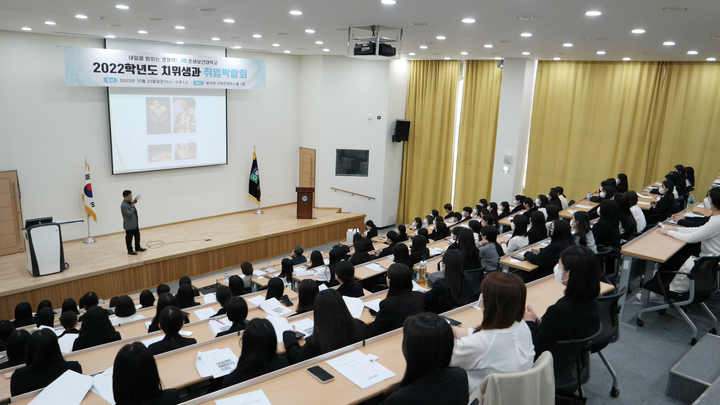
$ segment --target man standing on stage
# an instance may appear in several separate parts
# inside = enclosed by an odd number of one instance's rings
[[[141,247],[140,242],[140,236],[137,211],[135,205],[141,196],[139,195],[133,200],[132,192],[126,189],[123,193],[124,200],[121,204],[121,211],[123,218],[123,227],[126,233],[125,237],[127,250],[129,255],[137,255],[137,252],[145,251],[147,249]],[[135,250],[133,250],[132,245],[133,236],[135,240]]]

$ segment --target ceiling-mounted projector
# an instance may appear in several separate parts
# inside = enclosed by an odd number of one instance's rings
[[[354,56],[369,55],[376,55],[376,42],[370,42],[363,44],[356,44],[354,47]],[[396,56],[396,50],[393,46],[384,43],[380,43],[379,53],[377,51],[377,55],[388,57]]]
[[[376,59],[399,58],[402,45],[402,36],[403,30],[401,29],[378,25],[348,27],[348,45],[347,56],[368,59]]]

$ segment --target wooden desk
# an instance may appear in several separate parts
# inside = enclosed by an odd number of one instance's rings
[[[524,271],[530,272],[538,268],[538,266],[531,263],[528,260],[522,261],[517,260],[512,258],[513,255],[517,255],[524,256],[524,253],[534,248],[542,249],[550,243],[550,238],[547,238],[532,245],[529,245],[517,251],[510,254],[504,256],[500,258],[499,263],[502,266],[508,269],[513,268]]]
[[[599,205],[599,203],[591,202],[586,199],[582,199],[566,209],[561,211],[558,215],[562,218],[571,218],[574,213],[578,211],[588,212]],[[582,205],[579,208],[578,205]],[[585,208],[589,206],[591,208]]]
[[[517,212],[502,219],[497,223],[500,225],[507,226],[511,226],[512,222],[511,218],[512,218],[516,215],[524,213],[524,212],[528,210],[524,210]]]

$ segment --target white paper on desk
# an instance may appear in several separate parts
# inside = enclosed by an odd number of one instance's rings
[[[296,331],[305,334],[305,338],[306,338],[312,335],[314,331],[314,322],[311,318],[306,318],[299,321],[295,322],[289,324],[290,328],[291,331],[294,326]]]
[[[443,251],[442,249],[434,248],[429,248],[429,252],[430,256],[435,256],[439,255],[443,253]]]
[[[413,280],[412,282],[413,286],[413,287],[412,291],[416,291],[420,292],[424,291],[428,291],[430,290],[422,287]]]
[[[208,325],[212,332],[216,335],[221,332],[224,332],[228,330],[232,327],[232,323],[227,317],[220,319],[213,319],[209,321]]]
[[[215,401],[215,405],[272,405],[267,397],[262,390],[257,390],[259,391],[254,391]]]
[[[56,335],[58,337],[64,333],[66,331],[62,328],[58,329],[53,329],[53,331]]]
[[[254,275],[261,276],[266,274],[267,273],[261,270],[254,270],[253,273]]]
[[[703,217],[703,215],[700,215],[692,213],[686,213],[685,215],[686,219],[688,217]]]
[[[594,208],[592,206],[580,204],[576,204],[574,207],[575,208],[579,208],[590,209]]]
[[[296,269],[294,273],[296,277],[310,276],[315,274],[315,273],[314,269]]]
[[[272,324],[276,334],[276,338],[278,343],[283,342],[283,332],[290,330],[290,326],[288,321],[284,318],[276,316],[269,315],[266,319]]]
[[[89,376],[85,376],[72,370],[68,370],[48,386],[29,403],[32,405],[53,405],[58,404],[58,399],[62,398],[62,405],[79,405],[82,401],[93,384],[93,378]]]
[[[276,316],[280,316],[291,313],[293,311],[286,307],[281,304],[276,298],[271,298],[258,305],[261,309],[270,315]]]
[[[329,265],[330,262],[329,259],[324,259],[324,263],[325,265]]]
[[[145,322],[146,329],[147,328],[149,328],[152,323],[152,321],[147,321],[149,322]]]
[[[576,210],[572,210],[568,209],[568,212],[571,214],[573,214],[577,212]]]
[[[110,368],[99,374],[93,375],[93,385],[91,390],[112,405],[115,405],[113,390],[113,367]]]
[[[508,261],[513,264],[517,264],[521,262],[519,261],[521,260],[513,259],[512,258]]]
[[[66,354],[71,352],[74,342],[80,334],[74,333],[70,334],[67,334],[61,338],[58,339],[58,343],[62,354]]]
[[[140,304],[136,304],[135,306],[136,310],[142,309],[142,305]]]
[[[366,355],[359,351],[355,351],[325,362],[363,390],[364,389],[396,375],[394,373],[374,360],[378,358],[372,354]]]
[[[379,312],[380,309],[379,306],[382,299],[373,299],[375,300],[366,301],[364,302],[364,306],[368,308],[375,310],[373,311]]]
[[[203,299],[205,304],[209,304],[216,303],[217,301],[216,297],[216,293],[211,293],[209,294],[203,295]]]
[[[640,205],[646,205],[648,206],[652,203],[648,202],[638,201],[637,204]]]
[[[205,309],[195,310],[194,312],[199,319],[200,320],[206,320],[215,315],[216,311],[212,308],[203,308]]]
[[[350,313],[353,318],[358,319],[361,317],[364,308],[364,304],[362,300],[358,298],[352,297],[342,296],[343,299]]]
[[[318,287],[319,291],[323,291],[327,289],[328,289],[327,285],[323,284],[320,284]]]
[[[375,263],[374,263],[364,266],[367,268],[374,271],[378,272],[382,272],[387,271],[387,267],[386,269],[385,267]]]
[[[114,315],[110,315],[110,320],[113,326],[115,326],[126,323],[142,319],[144,319],[147,317],[137,314],[133,314],[133,315],[126,317],[118,317]]]
[[[152,344],[160,341],[164,339],[165,335],[163,334],[161,334],[152,338],[141,341],[146,347],[148,347]]]
[[[246,300],[257,306],[258,306],[264,302],[265,301],[265,297],[262,295],[257,295],[257,296]]]
[[[208,377],[212,375],[215,379],[227,375],[235,369],[237,362],[237,358],[233,352],[228,348],[218,349],[205,352],[198,352],[198,356],[196,359],[196,367],[201,377]]]

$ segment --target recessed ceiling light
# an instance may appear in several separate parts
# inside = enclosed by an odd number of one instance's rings
[[[562,59],[559,57],[555,57],[552,59],[557,61]]]
[[[635,34],[642,34],[646,32],[644,29],[633,29],[631,32]]]
[[[527,33],[521,33],[521,36],[524,37],[531,37],[532,35],[533,34],[529,33],[525,32]]]
[[[253,34],[253,38],[262,38],[262,35],[258,34]]]
[[[52,21],[46,21],[45,24],[48,25],[54,25],[52,26],[56,25],[56,23]]]
[[[315,44],[318,45],[323,45],[323,41],[315,41]]]
[[[311,34],[315,33],[315,30],[311,29],[306,29],[305,31],[306,33]]]
[[[298,16],[304,14],[301,11],[297,10],[291,10],[289,13],[292,15]]]
[[[522,52],[522,55],[530,55],[530,52]]]
[[[387,5],[392,5],[396,4],[396,1],[394,0],[381,0],[381,3]]]
[[[463,51],[462,53],[461,51],[461,55],[468,55],[468,52]]]
[[[283,52],[289,54],[290,52],[290,50],[286,50]]]
[[[449,60],[452,58],[448,57],[444,57],[444,60]]]
[[[241,46],[237,45],[239,46],[233,46],[233,49],[240,49],[243,47]]]
[[[218,41],[221,39],[218,37],[212,37],[211,39],[214,41]]]
[[[185,28],[184,26],[178,25],[179,26],[175,26],[174,28],[180,30],[184,30]]]
[[[465,18],[460,21],[463,23],[469,24],[477,22],[472,18]]]
[[[128,10],[129,8],[129,6],[121,4],[117,5],[116,4],[115,8],[123,10]]]
[[[564,43],[563,46],[566,47],[573,47],[573,44],[571,43]]]
[[[498,60],[502,60],[502,57],[496,57],[493,59]]]
[[[631,61],[631,58],[629,57],[625,57],[621,60],[626,61]]]
[[[228,19],[224,19],[223,22],[228,23],[235,23],[235,20],[234,19],[226,18]]]
[[[683,12],[688,10],[688,8],[682,7],[668,7],[664,8],[661,8],[660,11],[667,12]]]
[[[425,49],[429,48],[425,45],[422,45],[418,47],[421,49]]]
[[[147,34],[147,31],[143,30],[139,30],[138,33],[141,34]]]
[[[675,44],[675,42],[671,41],[666,41],[662,43],[664,44],[662,45],[669,46],[674,46]]]
[[[177,41],[176,44],[181,45],[185,43],[182,41]]]
[[[325,49],[324,47],[323,52],[330,52],[330,49],[326,48]]]
[[[33,30],[29,27],[22,27],[21,30],[26,31],[31,31]]]
[[[413,52],[409,53],[409,56],[415,56],[415,53],[411,53]]]
[[[484,47],[487,48],[493,48],[493,45],[489,44],[485,44]]]
[[[692,50],[691,50],[686,53],[689,55],[697,55],[698,53],[698,51]]]
[[[716,61],[716,58],[712,57],[710,57],[705,60],[707,61]]]
[[[77,14],[76,16],[75,14],[75,18],[81,19],[85,19],[89,18],[85,15],[81,14]]]
[[[273,43],[272,46],[274,47],[278,47],[281,45],[277,43]]]
[[[600,16],[602,13],[599,11],[588,11],[584,14],[587,16]]]
[[[106,35],[105,38],[111,38],[109,39],[115,38],[115,35]]]
[[[436,39],[441,40],[445,40],[446,38],[447,37],[443,36],[439,35],[441,36],[436,36]]]
[[[604,51],[597,51],[596,53],[599,55],[604,55],[607,53]]]

